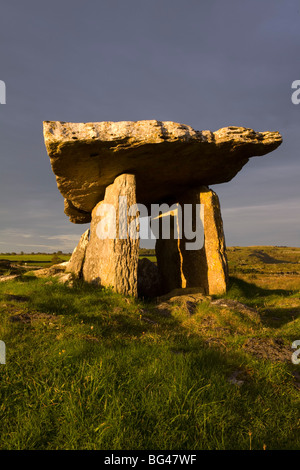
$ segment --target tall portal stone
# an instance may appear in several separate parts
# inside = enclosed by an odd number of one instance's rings
[[[138,214],[137,210],[129,214],[129,207],[136,208],[136,185],[135,176],[130,174],[123,174],[115,179],[114,183],[110,185],[106,188],[104,200],[98,203],[92,211],[92,217],[90,233],[90,240],[87,247],[83,269],[83,277],[85,281],[94,283],[102,286],[111,287],[117,292],[128,295],[137,296],[137,274],[139,250],[138,225]]]
[[[210,295],[225,293],[228,280],[228,270],[224,232],[218,195],[203,185],[197,189],[192,189],[181,196],[179,203],[182,212],[179,216],[174,213],[171,225],[171,239],[165,239],[159,238],[156,242],[156,248],[157,263],[165,292],[178,288],[184,288],[197,287],[205,293]],[[191,243],[197,241],[187,237],[187,227],[184,225],[190,223],[189,231],[195,232],[202,223],[204,234],[202,247],[196,245],[194,249],[188,249]],[[185,212],[190,209],[192,220],[188,220]],[[178,230],[181,234],[181,239],[175,238]],[[181,220],[181,228],[175,230]]]
[[[188,240],[184,236],[185,231],[183,229],[183,236],[180,242],[180,249],[182,257],[182,270],[186,283],[186,287],[196,287],[201,286],[204,290],[206,294],[213,295],[223,294],[226,290],[228,281],[228,268],[225,239],[219,199],[215,192],[206,187],[201,187],[198,189],[190,190],[184,195],[180,201],[184,212],[186,204],[191,204],[194,210],[193,231],[196,228],[197,218],[202,220],[204,235],[204,244],[200,249],[192,250],[187,249]],[[200,213],[197,213],[197,205],[200,205]]]

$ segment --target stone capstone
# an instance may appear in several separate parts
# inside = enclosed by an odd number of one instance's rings
[[[113,183],[116,177],[121,174],[134,174],[136,178],[136,195],[138,203],[148,206],[152,203],[167,202],[177,202],[180,194],[189,188],[228,182],[238,173],[251,157],[263,155],[276,149],[283,140],[278,132],[257,132],[248,128],[232,126],[223,128],[215,132],[194,130],[191,126],[167,121],[144,120],[142,121],[101,122],[95,123],[75,123],[56,121],[45,121],[43,125],[44,139],[46,147],[57,182],[58,188],[65,199],[65,212],[73,223],[88,223],[91,219],[91,212],[99,201],[103,200],[106,187]]]

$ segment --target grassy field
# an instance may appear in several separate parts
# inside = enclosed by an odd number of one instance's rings
[[[58,254],[60,255],[51,254],[0,254],[0,260],[6,260],[17,263],[22,265],[46,267],[50,266],[55,263],[59,262],[63,262],[69,260],[70,256],[69,254]]]
[[[54,279],[37,279],[29,273],[16,280],[0,283],[0,339],[6,343],[6,364],[0,364],[0,416],[1,424],[0,449],[84,449],[127,450],[266,449],[300,449],[300,366],[291,362],[292,342],[300,338],[300,249],[279,247],[231,247],[228,251],[230,271],[230,286],[222,306],[205,301],[198,304],[192,314],[181,303],[170,304],[170,316],[162,315],[155,304],[121,296],[108,289],[97,289],[79,282],[70,287],[60,284]],[[230,304],[232,298],[250,307],[243,312]]]

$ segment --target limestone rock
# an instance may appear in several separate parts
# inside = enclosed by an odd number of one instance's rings
[[[128,236],[131,227],[138,224],[136,217],[132,216],[121,217],[121,212],[128,211],[128,208],[136,203],[136,184],[134,175],[125,174],[116,178],[113,184],[106,188],[104,200],[98,203],[95,207],[92,213],[92,219],[90,231],[90,240],[87,247],[83,269],[83,279],[88,282],[94,283],[102,286],[111,287],[117,292],[128,295],[137,296],[137,276],[139,245],[139,239]],[[126,202],[124,199],[124,206],[120,205],[120,197],[126,197]],[[111,207],[115,208],[115,216],[111,211]]]
[[[65,262],[54,265],[53,265],[47,268],[44,268],[32,271],[32,272],[36,277],[41,278],[53,277],[57,279],[60,283],[67,284],[71,286],[73,285],[73,274],[69,272],[67,274],[66,269],[68,262]]]
[[[0,276],[0,282],[4,282],[14,280],[12,279],[17,279],[21,277],[21,275],[15,274],[13,275]]]
[[[77,278],[81,277],[87,247],[89,240],[89,235],[90,231],[88,228],[82,235],[77,246],[74,250],[70,259],[66,267],[66,272],[68,272],[73,273]]]
[[[36,277],[47,277],[54,276],[58,274],[65,273],[66,267],[68,263],[69,262],[65,262],[57,264],[51,266],[47,268],[44,268],[32,271]]]
[[[263,155],[277,148],[283,140],[278,132],[256,132],[249,128],[231,126],[220,129],[216,132],[195,130],[190,126],[167,121],[145,120],[136,122],[126,121],[118,122],[74,123],[55,121],[45,121],[43,125],[44,139],[58,187],[65,200],[65,212],[73,223],[86,223],[90,221],[92,210],[99,201],[103,200],[106,187],[113,183],[118,175],[127,173],[136,175],[137,202],[147,205],[157,202],[177,202],[179,195],[188,188],[223,183],[231,180],[248,161],[250,157]]]
[[[161,296],[157,299],[159,303],[155,308],[158,313],[163,316],[171,316],[173,311],[176,306],[183,312],[193,315],[196,311],[197,305],[205,301],[210,301],[210,297],[203,294],[202,288],[180,288],[174,290],[168,294]]]
[[[179,288],[175,289],[164,295],[160,296],[158,300],[161,302],[165,302],[168,301],[173,302],[177,300],[182,297],[184,300],[188,300],[196,302],[197,300],[198,302],[205,301],[210,301],[212,297],[205,295],[204,294],[204,289],[200,287],[196,287],[192,288]]]
[[[58,273],[53,276],[53,277],[57,278],[58,282],[62,283],[63,284],[68,284],[68,286],[73,287],[73,277],[72,273]]]
[[[64,211],[67,216],[68,216],[70,221],[74,223],[81,224],[89,223],[91,220],[91,213],[79,209],[74,206],[70,200],[66,199],[64,201]]]

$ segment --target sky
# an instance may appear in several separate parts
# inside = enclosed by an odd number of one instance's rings
[[[89,0],[85,2],[76,0],[2,0],[0,23],[0,79],[6,84],[6,104],[0,104],[0,252],[71,252],[88,225],[73,225],[64,213],[63,198],[58,190],[43,140],[42,121],[49,120],[88,122],[157,119],[187,124],[198,130],[216,130],[228,126],[243,126],[259,131],[279,131],[283,138],[282,146],[266,156],[253,158],[231,182],[212,186],[220,198],[227,246],[271,245],[300,246],[299,150],[300,142],[300,106],[292,103],[292,82],[300,79],[300,0],[288,0]]]

